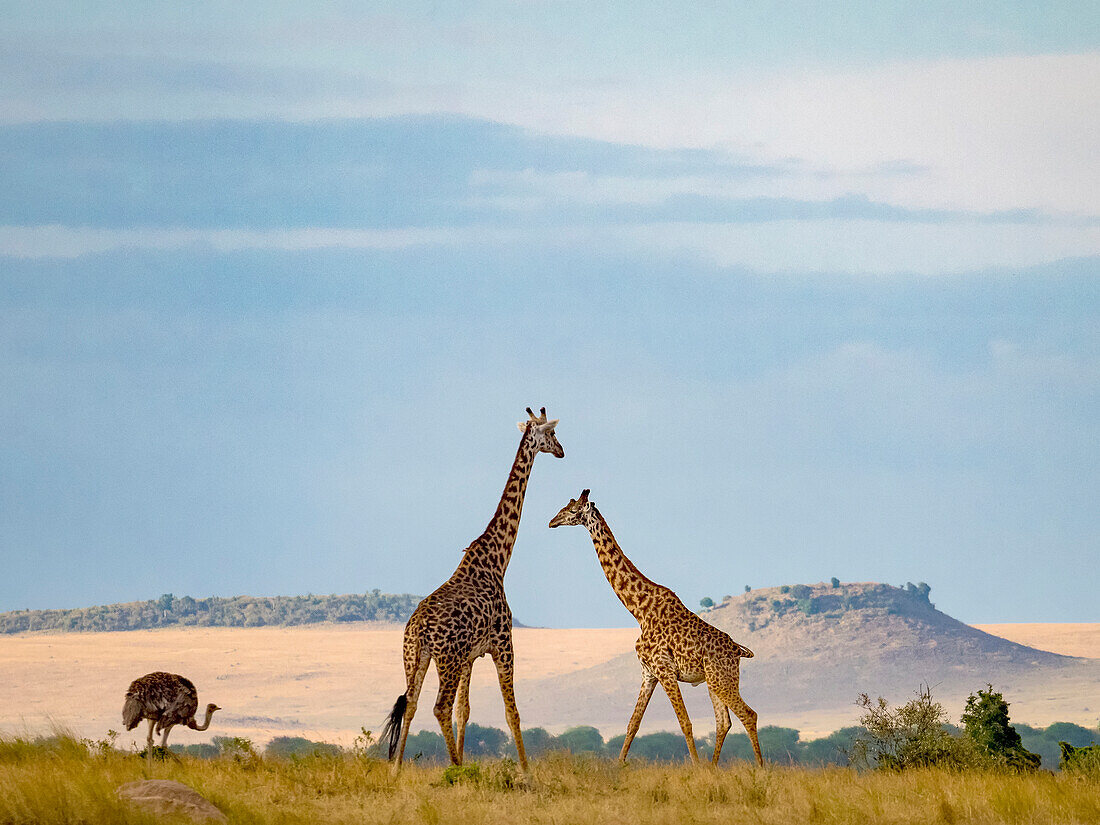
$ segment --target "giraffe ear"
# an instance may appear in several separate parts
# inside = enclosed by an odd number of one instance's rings
[[[522,422],[517,422],[517,426],[520,431],[526,433],[530,421],[520,421]]]
[[[559,422],[559,419],[555,419],[549,421],[543,425],[543,429],[548,430],[554,430]]]

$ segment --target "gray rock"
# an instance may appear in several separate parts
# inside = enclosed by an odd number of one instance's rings
[[[140,780],[121,785],[117,792],[119,797],[156,814],[175,815],[183,814],[197,822],[210,822],[223,823],[228,821],[225,815],[215,806],[191,788],[181,783],[170,780]]]

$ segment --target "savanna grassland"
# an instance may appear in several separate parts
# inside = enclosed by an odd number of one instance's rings
[[[115,795],[120,784],[143,778],[174,779],[196,789],[238,823],[562,823],[703,823],[728,822],[779,823],[1094,823],[1100,820],[1100,782],[1069,774],[925,770],[860,772],[846,768],[805,769],[774,765],[761,769],[744,764],[721,769],[629,764],[557,753],[534,760],[529,780],[523,782],[510,761],[488,762],[447,771],[437,766],[408,765],[397,778],[391,777],[388,763],[356,753],[288,760],[262,758],[246,751],[218,759],[177,758],[147,766],[144,760],[132,753],[64,737],[38,742],[16,739],[0,740],[0,823],[143,823],[169,821],[135,809]]]

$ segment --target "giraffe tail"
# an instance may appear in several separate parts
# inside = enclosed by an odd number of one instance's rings
[[[407,694],[402,694],[398,698],[382,729],[380,736],[380,740],[387,743],[387,757],[390,761],[394,758],[398,745],[403,719],[407,706]]]

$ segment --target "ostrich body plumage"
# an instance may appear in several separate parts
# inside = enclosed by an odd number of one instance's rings
[[[148,744],[151,755],[154,730],[162,736],[161,748],[166,747],[168,733],[173,726],[181,724],[195,730],[203,731],[208,728],[213,712],[219,709],[215,704],[207,704],[205,722],[200,725],[194,717],[198,708],[198,697],[196,688],[190,680],[179,675],[161,671],[157,671],[134,680],[127,691],[122,714],[124,724],[127,730],[132,730],[144,719],[149,721]]]

